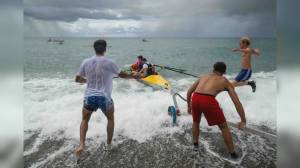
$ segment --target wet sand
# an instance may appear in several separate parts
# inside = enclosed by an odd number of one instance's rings
[[[207,168],[216,167],[245,167],[249,168],[260,167],[264,167],[269,168],[276,167],[276,140],[245,132],[241,132],[234,128],[231,128],[236,149],[241,158],[234,160],[230,159],[225,146],[221,133],[209,131],[204,129],[201,133],[200,148],[199,152],[193,152],[191,140],[191,128],[186,128],[183,132],[171,134],[157,135],[142,143],[118,134],[114,139],[114,144],[111,150],[105,151],[105,143],[101,142],[95,137],[87,139],[87,146],[85,151],[78,160],[78,164],[76,158],[73,153],[79,142],[73,139],[57,139],[49,137],[40,137],[39,131],[29,133],[31,134],[24,142],[24,148],[25,152],[24,159],[24,167],[86,167],[84,168],[101,167],[106,168],[113,167],[134,168],[149,167],[165,168],[169,167],[178,168],[203,167]],[[42,138],[42,143],[36,147],[34,144],[37,140],[41,141]],[[265,127],[264,131],[272,132],[276,132]]]

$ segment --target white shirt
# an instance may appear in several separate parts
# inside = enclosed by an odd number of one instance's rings
[[[144,65],[143,63],[143,69],[148,68],[148,66],[146,62]]]
[[[108,58],[104,56],[93,56],[93,57],[85,59],[82,63],[79,70],[78,75],[79,75],[87,79],[87,87],[85,93],[85,97],[94,96],[104,96],[110,98],[111,98],[112,86],[112,81],[113,77],[117,77],[120,72],[119,68],[118,67],[115,62]]]

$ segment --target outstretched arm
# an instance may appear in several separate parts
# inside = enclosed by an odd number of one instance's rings
[[[142,74],[147,71],[147,68],[142,68],[138,73]]]
[[[75,82],[82,84],[86,83],[87,81],[85,78],[79,75],[76,75],[75,80]]]
[[[191,96],[192,94],[195,90],[196,89],[200,79],[198,79],[198,80],[193,83],[193,84],[189,89],[187,93],[187,101],[188,109],[188,113],[191,114],[191,102],[190,104],[191,100]]]
[[[245,49],[235,48],[231,50],[234,52],[238,52],[247,53],[251,52],[256,55],[259,56],[260,54],[260,49],[258,48],[254,49],[250,48]]]
[[[250,52],[249,48],[245,49],[237,48],[232,49],[233,52],[242,52],[243,53]]]
[[[117,75],[121,78],[128,79],[139,79],[140,78],[139,75],[131,74],[129,74],[123,71],[122,71]]]
[[[232,100],[239,115],[241,119],[241,121],[238,125],[238,128],[241,129],[246,126],[246,121],[244,109],[239,99],[237,94],[234,89],[234,88],[230,82],[228,80],[227,82],[227,86],[228,92]]]
[[[260,49],[258,48],[254,49],[250,49],[253,51],[251,52],[258,56],[260,55]]]

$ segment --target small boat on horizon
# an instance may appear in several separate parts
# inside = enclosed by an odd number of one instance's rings
[[[49,42],[56,42],[60,44],[63,44],[64,42],[64,40],[62,39],[52,39],[51,37],[46,41]]]

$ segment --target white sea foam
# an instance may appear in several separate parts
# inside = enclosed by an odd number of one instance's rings
[[[85,85],[79,85],[73,82],[73,79],[47,78],[31,79],[24,82],[25,92],[24,118],[25,122],[25,131],[29,130],[33,131],[37,130],[41,131],[41,135],[57,138],[64,138],[79,139],[79,126],[81,119],[81,111],[83,98],[83,94]],[[156,91],[133,80],[125,81],[127,80],[115,79],[114,84],[113,98],[115,105],[115,136],[122,135],[142,142],[157,134],[170,133],[177,131],[183,131],[182,127],[186,125],[190,126],[192,119],[190,115],[184,115],[179,118],[179,127],[167,126],[172,122],[170,117],[166,114],[168,106],[172,105],[172,100],[170,94],[164,91]],[[246,86],[242,87],[236,89],[245,109],[247,118],[249,123],[257,125],[266,125],[272,128],[276,129],[276,80],[275,76],[276,72],[263,73],[254,74],[254,78],[257,82],[257,93],[252,93],[251,88]],[[99,137],[100,141],[104,141],[106,136],[106,120],[102,112],[98,111],[92,116],[89,126],[87,137]],[[234,121],[240,120],[228,95],[224,92],[217,97],[224,111],[227,120]],[[194,79],[189,78],[178,80],[170,80],[171,84],[176,86],[180,94],[185,95],[188,88]],[[183,114],[186,113],[186,102],[178,100],[179,106]],[[206,122],[204,118],[201,126],[207,126]],[[65,132],[62,134],[58,133],[61,131]]]

